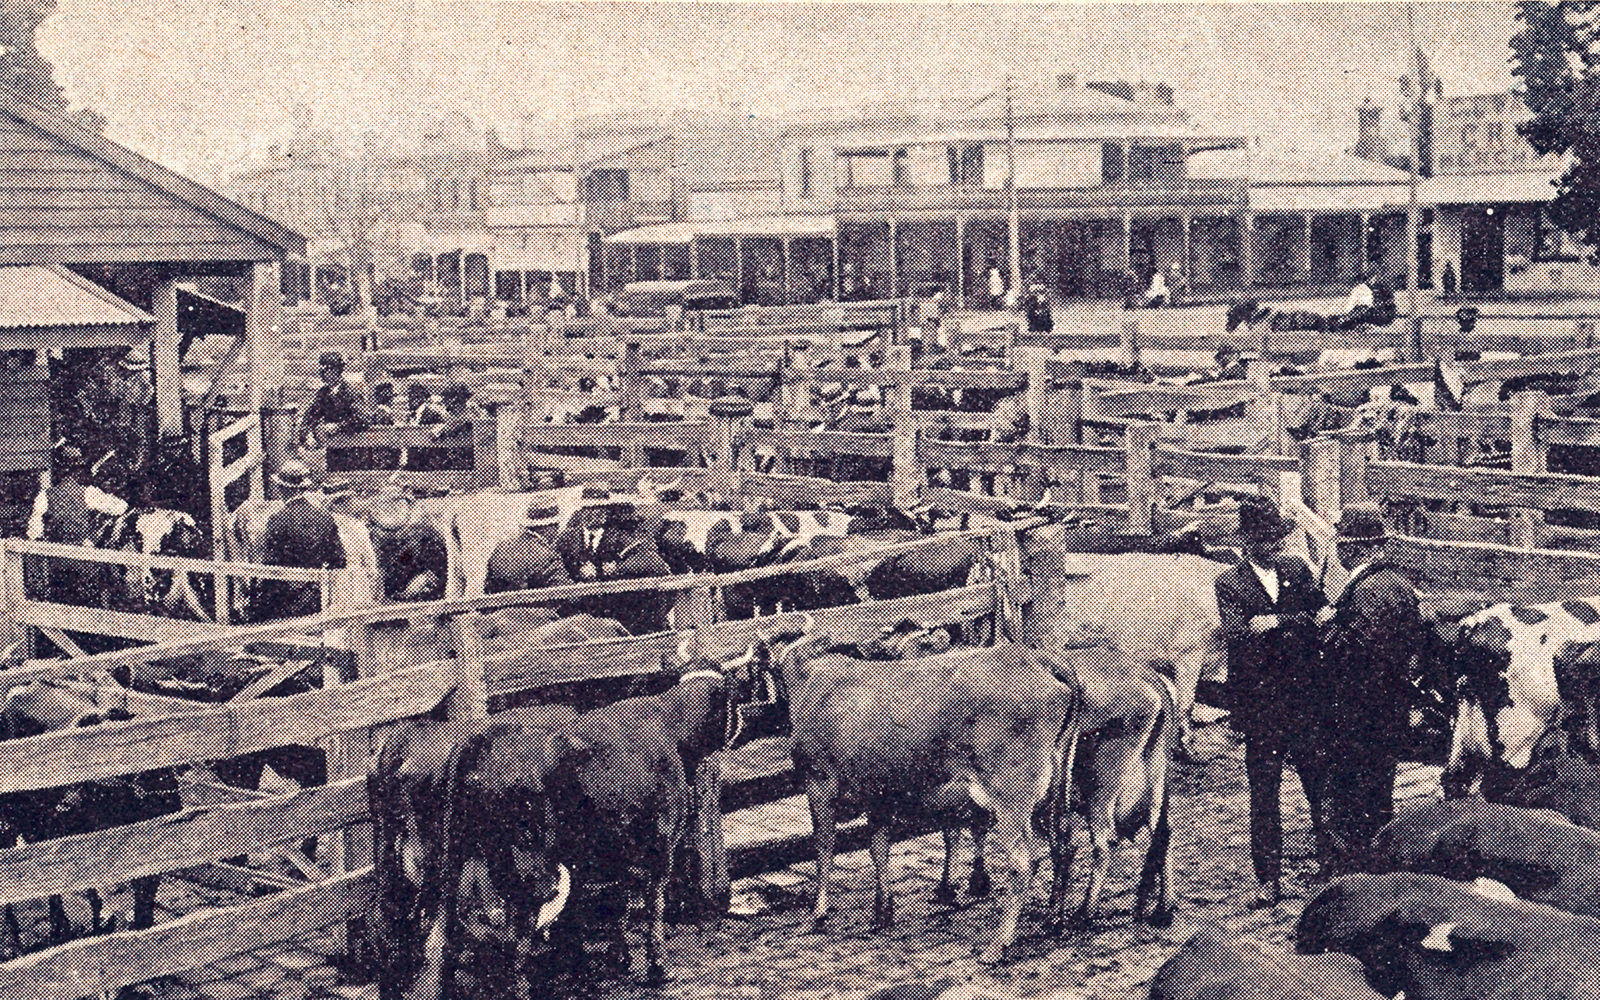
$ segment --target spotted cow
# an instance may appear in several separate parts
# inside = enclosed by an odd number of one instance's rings
[[[1578,693],[1593,689],[1582,678],[1600,663],[1592,645],[1600,641],[1600,597],[1533,605],[1497,605],[1463,619],[1444,643],[1432,668],[1434,683],[1455,695],[1451,748],[1443,782],[1450,797],[1466,794],[1483,778],[1491,796],[1517,772],[1529,765],[1536,742],[1559,723],[1563,714],[1563,689]]]

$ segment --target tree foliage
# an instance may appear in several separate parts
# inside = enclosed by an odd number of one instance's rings
[[[1570,166],[1556,182],[1556,196],[1547,208],[1552,221],[1591,248],[1591,260],[1600,260],[1600,154],[1600,3],[1593,0],[1557,3],[1538,0],[1519,2],[1516,16],[1523,27],[1510,39],[1512,73],[1521,79],[1520,93],[1533,117],[1518,130],[1538,154],[1570,156]]]
[[[54,81],[50,64],[37,51],[35,40],[37,28],[55,9],[55,0],[0,0],[0,82],[39,106],[64,114],[68,104],[61,87]]]

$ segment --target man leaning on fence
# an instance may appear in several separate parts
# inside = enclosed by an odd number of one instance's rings
[[[318,485],[305,464],[290,460],[271,478],[287,502],[265,524],[262,541],[262,558],[265,565],[317,569],[343,569],[347,563],[337,523],[331,514],[309,496]],[[315,582],[268,580],[261,583],[258,606],[251,608],[251,617],[257,622],[316,614],[321,608],[321,585]]]

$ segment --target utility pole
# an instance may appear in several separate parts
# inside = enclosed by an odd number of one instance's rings
[[[1016,142],[1013,104],[1014,88],[1012,77],[1008,75],[1005,81],[1005,117],[1007,164],[1008,236],[1010,279],[1010,299],[1013,303],[1020,302],[1021,260],[1019,201],[1016,180]]]
[[[1406,222],[1406,242],[1408,255],[1406,270],[1407,309],[1412,329],[1412,343],[1420,343],[1420,317],[1418,309],[1418,259],[1420,158],[1422,150],[1422,114],[1428,83],[1422,78],[1423,64],[1417,43],[1415,19],[1415,3],[1407,3],[1407,17],[1409,58],[1414,64],[1417,77],[1415,81],[1416,102],[1411,111],[1411,140],[1408,161],[1409,189]]]

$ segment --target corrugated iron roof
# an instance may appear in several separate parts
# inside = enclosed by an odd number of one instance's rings
[[[57,265],[0,266],[0,329],[50,327],[127,325],[154,322],[153,316],[79,275]]]

